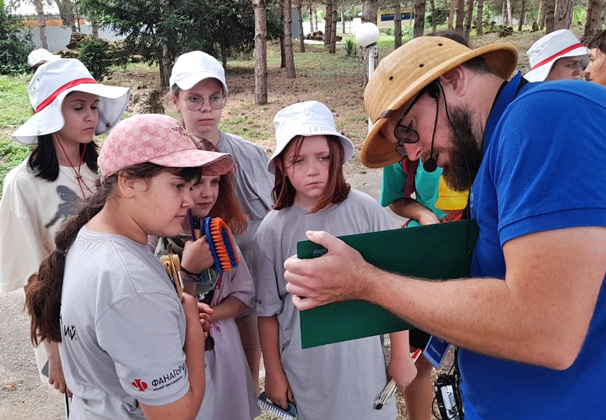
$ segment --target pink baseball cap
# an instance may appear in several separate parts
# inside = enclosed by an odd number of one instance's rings
[[[139,114],[121,121],[112,131],[104,143],[99,155],[98,164],[102,177],[107,177],[126,167],[148,162],[167,167],[203,167],[203,175],[219,176],[228,172],[233,166],[233,159],[230,154],[198,150],[190,137],[174,118],[160,114]]]

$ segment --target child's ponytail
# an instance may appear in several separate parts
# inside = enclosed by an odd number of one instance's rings
[[[31,318],[30,337],[33,344],[37,346],[41,342],[46,339],[57,342],[61,342],[60,320],[59,322],[60,312],[62,287],[66,255],[81,228],[103,208],[107,199],[110,194],[117,179],[117,174],[105,180],[102,184],[98,181],[96,193],[86,199],[82,202],[76,215],[67,220],[55,237],[56,249],[42,261],[38,274],[34,274],[29,278],[28,283],[25,287],[26,298],[25,305]]]

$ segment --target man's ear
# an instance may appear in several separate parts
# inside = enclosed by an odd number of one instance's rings
[[[440,79],[445,89],[452,90],[455,95],[461,97],[466,93],[468,85],[468,81],[467,74],[463,68],[463,67],[459,65],[453,69],[447,72],[440,77]]]

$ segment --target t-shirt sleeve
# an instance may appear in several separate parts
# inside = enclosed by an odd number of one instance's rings
[[[274,249],[271,243],[268,244],[266,232],[264,232],[263,226],[266,222],[265,220],[254,238],[253,261],[254,266],[253,271],[253,276],[256,290],[255,311],[258,316],[271,316],[279,314],[282,310],[283,306],[282,300],[278,286],[278,275],[276,269],[274,258],[271,251]]]
[[[600,111],[589,114],[585,110],[593,100],[586,97],[574,96],[558,91],[543,91],[527,95],[506,111],[493,137],[500,140],[491,151],[487,162],[497,192],[499,229],[500,241],[502,245],[509,240],[529,233],[579,226],[606,226],[606,189],[600,187],[598,180],[603,179],[606,172],[606,132],[603,127],[606,116],[604,104],[593,103],[591,107]]]
[[[407,176],[402,167],[401,162],[383,168],[383,174],[381,188],[380,204],[385,207],[400,198],[404,197],[404,194],[407,180]]]
[[[250,308],[253,308],[255,297],[255,288],[252,277],[245,260],[239,249],[237,249],[239,260],[239,264],[237,268],[233,269],[233,276],[231,279],[230,291],[229,296],[235,297],[242,301],[246,305]]]
[[[176,401],[183,397],[189,389],[188,373],[183,350],[185,332],[180,330],[179,321],[184,315],[180,302],[165,295],[139,293],[127,297],[111,305],[97,320],[97,335],[100,346],[114,359],[116,372],[122,387],[128,394],[145,404],[155,406],[165,405]]]

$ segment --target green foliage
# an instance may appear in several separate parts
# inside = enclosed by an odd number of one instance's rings
[[[30,76],[24,74],[16,77],[4,76],[0,76],[0,134],[6,130],[11,131],[21,124],[25,122],[33,113],[28,97],[27,86]],[[1,135],[0,140],[9,140],[10,137]]]
[[[444,8],[440,8],[436,6],[435,15],[436,21],[436,25],[438,25],[446,23],[448,18],[449,13],[449,9]],[[426,12],[425,18],[426,24],[432,25],[432,14],[430,9],[427,9]]]
[[[30,152],[30,148],[26,146],[20,145],[12,141],[0,140],[0,198],[2,193],[2,185],[5,177],[8,172],[24,160]]]
[[[106,40],[100,39],[94,39],[82,42],[78,45],[79,53],[78,58],[88,69],[96,80],[102,81],[105,76],[111,74],[108,69],[110,62],[108,54],[109,44]]]
[[[586,10],[584,7],[575,6],[573,9],[572,22],[572,26],[573,26],[577,25],[581,27],[585,24],[586,20]]]
[[[352,39],[345,39],[344,46],[345,51],[347,57],[353,57],[357,56],[358,48],[358,46],[356,42]]]
[[[16,74],[28,71],[27,59],[28,53],[34,48],[30,36],[23,36],[21,32],[23,25],[18,17],[11,14],[8,8],[1,7],[0,10],[0,74]]]
[[[390,36],[394,36],[394,28],[390,27],[386,29],[384,30],[386,31],[384,31],[386,35]]]

